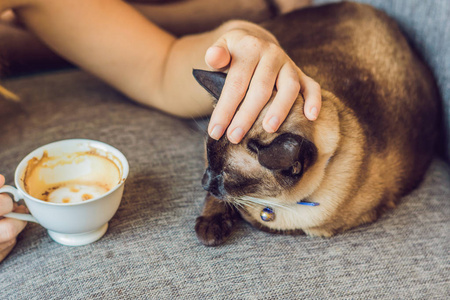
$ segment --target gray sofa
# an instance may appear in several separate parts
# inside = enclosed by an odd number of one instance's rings
[[[0,173],[5,174],[8,184],[12,184],[14,169],[23,157],[38,146],[57,140],[71,138],[85,138],[103,141],[120,149],[128,158],[131,169],[121,205],[103,238],[88,246],[68,247],[53,242],[41,226],[30,223],[20,235],[16,247],[0,265],[0,299],[248,299],[448,299],[450,295],[450,169],[448,161],[437,155],[420,187],[403,199],[398,208],[385,214],[374,224],[363,226],[329,239],[268,234],[257,230],[245,223],[240,223],[230,239],[222,247],[208,248],[198,243],[194,230],[195,219],[200,213],[205,194],[200,183],[204,167],[203,150],[207,120],[181,120],[135,104],[93,77],[81,71],[72,69],[62,71],[10,79],[4,82],[5,86],[18,93],[23,100],[19,103],[0,101]],[[450,130],[450,22],[446,19],[450,14],[450,3],[446,0],[425,1],[415,0],[395,1],[374,0],[369,2],[385,10],[399,21],[402,27],[432,67],[438,80],[444,102],[445,127]],[[447,160],[450,151],[447,145]]]

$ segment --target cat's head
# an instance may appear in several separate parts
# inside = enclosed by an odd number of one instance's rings
[[[278,199],[275,201],[288,202],[298,198],[300,193],[306,195],[311,192],[312,188],[300,186],[312,183],[311,178],[317,175],[314,166],[317,162],[320,154],[315,142],[315,132],[314,123],[306,119],[303,112],[304,100],[300,94],[285,121],[275,133],[267,133],[262,126],[262,120],[275,95],[275,90],[272,97],[252,127],[239,144],[230,143],[225,134],[220,140],[215,140],[209,137],[206,144],[207,166],[202,182],[203,188],[219,199],[233,202],[238,199],[248,197],[264,199]],[[194,76],[201,85],[217,100],[222,90],[226,77],[225,73],[194,70]]]

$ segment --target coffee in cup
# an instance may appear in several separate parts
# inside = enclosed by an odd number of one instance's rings
[[[78,152],[54,156],[50,156],[46,150],[40,158],[34,157],[28,161],[23,180],[25,191],[33,197],[45,201],[55,203],[77,203],[99,197],[106,193],[119,184],[121,179],[119,167],[112,161],[108,158],[98,154],[96,149],[90,151]]]
[[[118,150],[111,146],[101,142],[83,139],[75,139],[55,142],[38,148],[25,157],[19,164],[15,173],[15,182],[16,188],[11,186],[4,186],[0,188],[0,193],[10,193],[15,201],[24,200],[31,214],[8,213],[4,216],[38,223],[47,229],[50,236],[59,243],[66,245],[78,246],[94,242],[103,236],[107,229],[109,220],[113,217],[119,206],[122,197],[124,185],[129,170],[128,163],[124,155]]]

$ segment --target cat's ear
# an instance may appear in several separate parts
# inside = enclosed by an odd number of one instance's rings
[[[193,75],[199,84],[207,91],[217,100],[218,100],[222,91],[225,81],[227,75],[226,73],[209,71],[194,69],[193,71]]]
[[[313,164],[317,156],[317,148],[313,143],[298,135],[287,133],[281,135],[276,138],[268,145],[260,145],[257,141],[253,140],[248,143],[248,146],[250,150],[257,153],[259,163],[266,168],[272,170],[278,170],[287,172],[291,175],[301,175],[309,166]]]

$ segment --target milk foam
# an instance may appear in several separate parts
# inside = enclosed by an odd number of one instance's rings
[[[34,158],[29,161],[24,177],[24,186],[26,191],[32,196],[38,199],[55,203],[77,203],[99,197],[109,191],[120,183],[121,176],[120,171],[116,164],[109,159],[94,152],[91,151],[87,152],[79,152],[49,157],[46,151],[40,159]]]
[[[89,185],[85,184],[67,184],[69,185],[59,187],[48,194],[47,202],[60,203],[78,203],[98,197],[108,192],[107,188],[103,186],[93,184]]]

